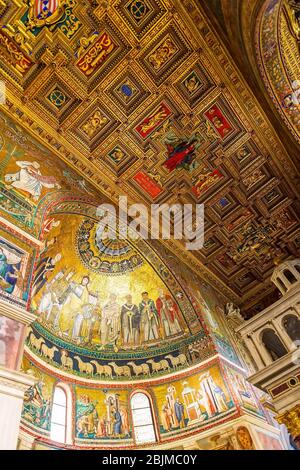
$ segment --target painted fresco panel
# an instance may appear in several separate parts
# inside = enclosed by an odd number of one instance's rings
[[[256,396],[255,389],[251,384],[247,382],[246,377],[238,370],[228,366],[224,366],[228,381],[234,392],[237,399],[242,406],[248,410],[253,412],[259,415],[263,415],[262,409],[259,403],[258,397]]]
[[[56,380],[54,377],[45,374],[37,368],[24,356],[22,367],[22,370],[33,375],[38,379],[36,384],[28,389],[28,390],[25,394],[22,413],[22,420],[30,427],[47,434],[50,430],[51,417],[52,399]]]
[[[125,390],[103,390],[95,389],[95,390],[78,387],[76,389],[76,438],[83,440],[119,440],[130,440],[132,436],[132,432],[131,425],[129,421],[128,396],[129,392]]]
[[[153,389],[159,416],[160,431],[162,435],[176,434],[185,431],[206,425],[210,422],[214,421],[230,412],[234,406],[232,398],[222,377],[219,367],[216,365],[202,371],[196,375],[191,377],[187,377],[180,381],[173,381],[168,384],[158,386]]]

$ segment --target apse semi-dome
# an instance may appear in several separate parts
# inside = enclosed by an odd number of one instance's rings
[[[45,238],[45,250],[37,263],[32,286],[31,308],[38,314],[38,319],[29,330],[27,338],[28,353],[38,358],[51,368],[58,369],[64,373],[94,380],[120,381],[136,379],[140,380],[188,368],[201,360],[201,354],[197,357],[191,353],[195,346],[199,349],[202,342],[207,343],[206,334],[198,312],[188,295],[174,276],[147,242],[140,240],[102,240],[99,235],[97,219],[73,212],[77,208],[68,202],[53,209],[50,216],[53,220],[52,228]]]
[[[237,416],[238,410],[229,381],[237,385],[245,379],[240,373],[243,366],[231,344],[224,322],[224,298],[208,285],[193,277],[189,269],[178,265],[177,258],[158,246],[142,240],[100,240],[96,204],[89,201],[78,201],[70,198],[52,205],[46,216],[47,230],[42,235],[44,247],[35,267],[31,290],[30,308],[37,314],[37,321],[29,327],[22,367],[23,371],[34,375],[36,383],[26,394],[22,414],[21,431],[38,439],[37,448],[74,448],[78,449],[103,448],[132,448],[170,443],[175,439],[191,439],[201,431],[207,430],[214,423],[228,421]],[[251,393],[247,404],[260,418],[262,413],[255,394]],[[63,418],[56,422],[59,411]]]

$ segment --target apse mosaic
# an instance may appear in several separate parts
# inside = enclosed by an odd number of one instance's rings
[[[130,378],[143,378],[167,373],[200,361],[203,357],[202,350],[207,354],[213,354],[213,349],[207,340],[200,320],[195,309],[180,285],[155,253],[141,240],[134,243],[127,240],[102,240],[97,233],[99,227],[94,219],[76,215],[77,202],[66,202],[56,207],[56,211],[44,223],[45,246],[37,263],[31,287],[31,307],[38,315],[38,320],[28,332],[27,343],[30,349],[49,363],[75,375],[86,375],[95,380],[101,378],[126,380]],[[201,352],[197,355],[191,352],[192,344]],[[81,212],[85,205],[80,204]]]
[[[28,359],[23,358],[22,369],[25,372],[33,374],[37,380],[36,384],[28,389],[25,394],[22,415],[22,419],[26,421],[26,424],[34,429],[38,429],[40,433],[49,432],[51,419],[52,400],[56,379],[49,375],[45,374],[31,363]]]

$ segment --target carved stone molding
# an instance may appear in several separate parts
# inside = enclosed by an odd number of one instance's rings
[[[1,315],[5,316],[22,323],[26,325],[28,325],[32,323],[37,319],[36,315],[16,305],[12,302],[11,303],[4,301],[0,298],[0,315]]]

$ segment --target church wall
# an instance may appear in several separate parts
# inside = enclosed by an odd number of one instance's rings
[[[0,366],[4,367],[8,369],[17,370],[19,367],[22,357],[23,349],[22,345],[24,338],[25,333],[25,329],[24,325],[4,315],[0,315]]]

